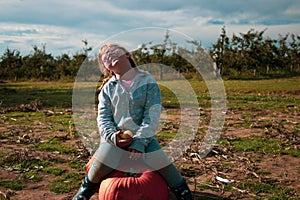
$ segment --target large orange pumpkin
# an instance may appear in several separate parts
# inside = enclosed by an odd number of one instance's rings
[[[138,164],[130,166],[131,169],[138,168],[139,172],[142,167],[144,173],[130,173],[122,171],[116,170],[109,174],[107,178],[102,181],[99,190],[99,200],[169,200],[169,194],[168,187],[165,181],[158,172],[151,170],[145,165]],[[95,157],[92,157],[86,166],[86,171],[87,173]]]

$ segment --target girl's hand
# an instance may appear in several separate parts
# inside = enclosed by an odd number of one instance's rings
[[[129,157],[129,159],[133,160],[137,160],[141,158],[144,159],[145,159],[145,153],[143,153],[134,149],[129,149],[129,150],[131,153]]]
[[[127,148],[132,143],[133,139],[131,136],[124,138],[121,137],[121,134],[124,132],[122,131],[118,131],[116,134],[116,145],[121,148]]]

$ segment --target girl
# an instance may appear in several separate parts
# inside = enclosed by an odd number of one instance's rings
[[[128,51],[124,48],[116,44],[107,44],[102,47],[99,52],[98,56],[99,66],[112,76],[102,88],[99,95],[99,99],[97,123],[101,137],[101,143],[95,154],[95,159],[79,190],[72,200],[82,200],[89,199],[96,191],[101,181],[112,171],[117,168],[122,157],[126,157],[132,160],[141,160],[153,169],[157,170],[166,181],[169,187],[178,199],[188,200],[192,199],[192,194],[185,180],[173,164],[171,163],[155,138],[155,132],[157,128],[161,111],[161,97],[159,88],[154,78],[147,72],[137,68]],[[133,136],[122,137],[125,130],[132,132]]]

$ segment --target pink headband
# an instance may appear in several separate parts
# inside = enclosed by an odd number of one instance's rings
[[[102,55],[101,59],[105,67],[108,68],[111,64],[114,65],[119,61],[118,58],[121,57],[121,56],[126,54],[126,51],[121,48],[117,46],[112,46],[110,47],[109,47],[107,51]]]

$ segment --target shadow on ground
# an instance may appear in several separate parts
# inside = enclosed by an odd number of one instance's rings
[[[227,198],[221,197],[217,195],[209,193],[203,192],[193,192],[193,194],[194,200],[230,200],[230,198]],[[176,198],[171,192],[169,196],[169,200],[176,200]]]

